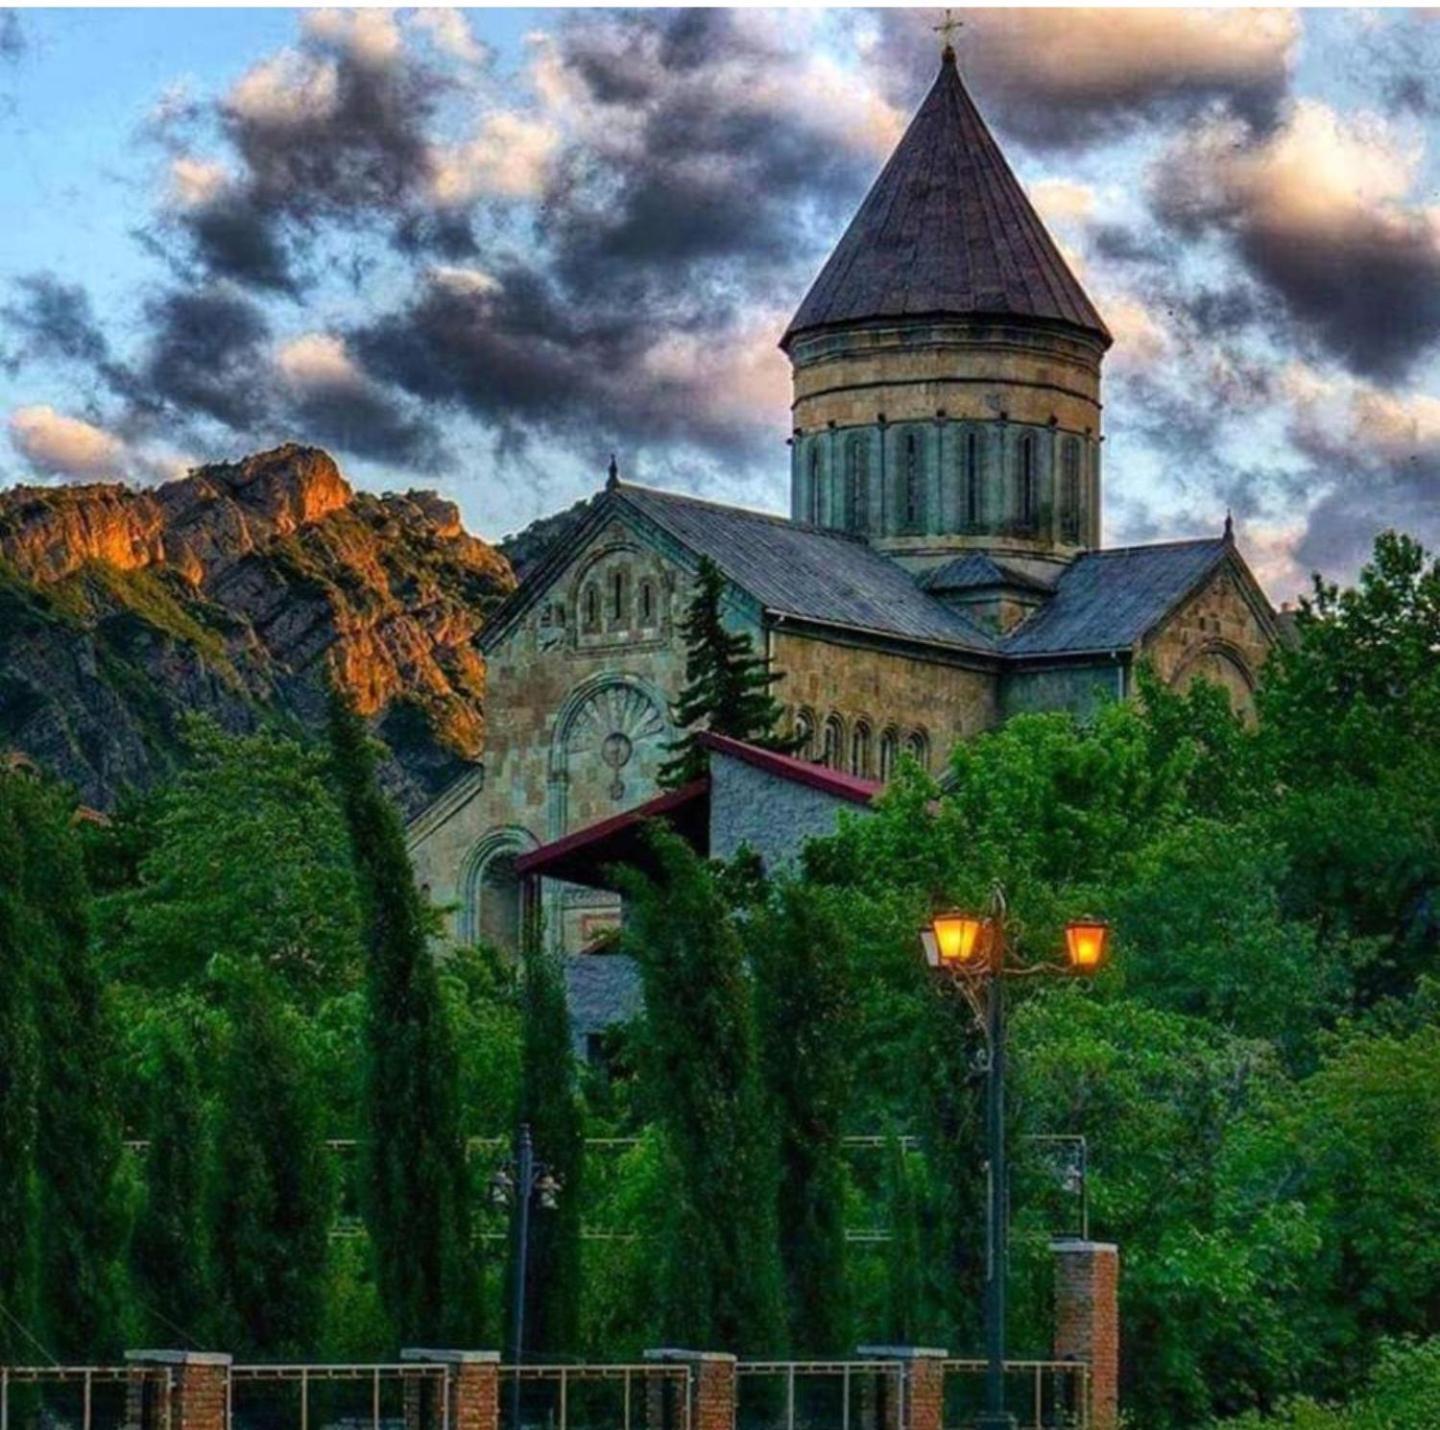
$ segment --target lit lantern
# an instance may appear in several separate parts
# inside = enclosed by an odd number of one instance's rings
[[[1107,922],[1090,919],[1068,922],[1066,929],[1067,950],[1071,967],[1075,972],[1086,973],[1094,972],[1101,966],[1105,957],[1110,929]]]
[[[972,966],[983,953],[983,932],[987,921],[973,915],[955,911],[936,914],[932,921],[932,931],[939,960],[942,965]]]

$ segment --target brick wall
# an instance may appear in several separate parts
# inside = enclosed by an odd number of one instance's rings
[[[444,1376],[426,1377],[407,1381],[405,1395],[406,1430],[439,1430],[448,1423],[449,1430],[499,1430],[499,1356],[498,1352],[412,1348],[401,1351],[401,1360],[423,1364],[434,1364],[443,1368]]]
[[[885,1377],[883,1384],[871,1386],[866,1392],[875,1398],[861,1403],[864,1423],[877,1425],[877,1430],[942,1430],[944,1405],[944,1361],[947,1351],[935,1348],[902,1346],[860,1346],[856,1354],[868,1360],[895,1361],[898,1374]]]
[[[1091,1430],[1114,1430],[1118,1423],[1119,1332],[1118,1294],[1119,1250],[1112,1244],[1072,1240],[1052,1243],[1055,1260],[1055,1310],[1054,1355],[1059,1359],[1078,1359],[1090,1366]]]
[[[149,1350],[126,1353],[131,1369],[126,1402],[128,1430],[219,1430],[228,1430],[230,1357],[228,1353]]]
[[[645,1351],[645,1361],[687,1366],[690,1371],[690,1430],[736,1430],[737,1358],[729,1353],[701,1352],[670,1348]],[[684,1421],[677,1413],[669,1381],[656,1377],[651,1379],[647,1410],[647,1421],[652,1430],[679,1430]]]

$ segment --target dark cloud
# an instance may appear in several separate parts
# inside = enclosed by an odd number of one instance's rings
[[[1163,226],[1184,239],[1215,232],[1225,237],[1250,276],[1282,305],[1300,340],[1364,376],[1390,381],[1403,377],[1440,337],[1440,239],[1428,214],[1397,199],[1399,160],[1379,136],[1351,128],[1321,105],[1297,105],[1281,129],[1264,136],[1245,126],[1220,123],[1192,132],[1154,167],[1151,208]],[[1222,321],[1238,316],[1221,311]]]
[[[0,321],[19,339],[20,347],[9,361],[13,371],[23,362],[33,360],[78,363],[98,368],[109,359],[109,344],[94,315],[89,297],[82,285],[66,283],[53,274],[41,272],[20,277],[13,282],[14,299],[0,307]]]
[[[1147,124],[1176,122],[1217,102],[1263,127],[1269,124],[1288,88],[1290,59],[1300,28],[1295,12],[1081,9],[965,10],[957,44],[963,74],[984,111],[1005,133],[1037,148],[1067,150],[1121,137]],[[935,11],[880,10],[885,72],[900,83],[907,103],[913,102],[916,75],[928,82],[936,59]]]
[[[8,8],[0,8],[0,62],[16,62],[24,54],[26,47],[26,40],[18,12]]]
[[[294,294],[298,288],[289,248],[281,234],[278,216],[245,193],[227,193],[182,215],[179,221],[189,234],[195,256],[207,272],[230,278],[248,286]]]

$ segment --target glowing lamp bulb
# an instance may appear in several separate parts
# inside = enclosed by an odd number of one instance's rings
[[[1074,971],[1085,973],[1093,972],[1103,964],[1108,944],[1109,924],[1098,920],[1086,919],[1069,922],[1066,928],[1066,939],[1070,965]]]
[[[932,929],[940,961],[944,964],[968,966],[974,963],[982,952],[984,920],[969,914],[957,912],[936,914],[932,921]]]

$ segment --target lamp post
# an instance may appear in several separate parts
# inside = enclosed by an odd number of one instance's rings
[[[515,1372],[512,1393],[512,1430],[521,1430],[521,1367],[524,1351],[524,1326],[530,1227],[530,1211],[532,1199],[542,1210],[554,1210],[562,1184],[545,1163],[536,1160],[529,1123],[520,1125],[515,1158],[500,1167],[491,1178],[490,1194],[493,1205],[511,1207],[515,1216],[515,1270],[512,1291],[512,1364]]]
[[[1006,1409],[1004,1380],[1006,1279],[1008,1266],[1008,1174],[1005,1143],[1006,979],[1040,975],[1092,975],[1104,962],[1109,930],[1105,922],[1086,918],[1067,924],[1065,960],[1026,965],[1012,958],[1006,934],[1006,905],[1003,890],[995,886],[986,915],[953,910],[936,914],[921,936],[928,965],[953,981],[964,995],[985,1035],[987,1049],[985,1115],[987,1189],[984,1318],[986,1367],[984,1412],[976,1424],[983,1430],[1013,1430],[1015,1422]]]

